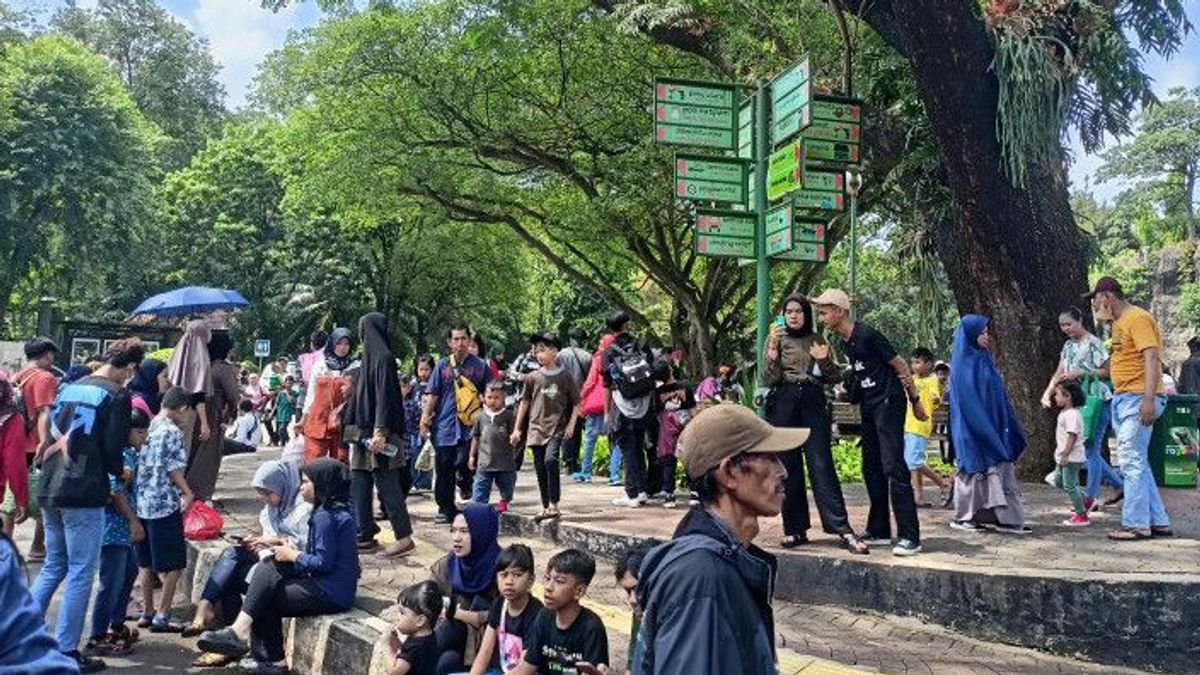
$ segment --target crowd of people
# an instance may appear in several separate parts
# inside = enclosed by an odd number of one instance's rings
[[[415,358],[410,373],[401,372],[382,313],[367,314],[356,328],[313,333],[309,352],[271,363],[262,373],[238,373],[229,335],[198,319],[188,323],[168,362],[148,360],[137,338],[114,341],[95,369],[62,384],[51,369],[58,347],[45,337],[26,344],[27,367],[10,377],[0,374],[0,474],[7,486],[5,533],[32,516],[40,525],[27,559],[45,558],[29,596],[2,590],[21,609],[5,621],[35,626],[63,585],[54,639],[32,630],[22,653],[49,673],[103,670],[101,656],[127,654],[140,637],[124,616],[136,584],[143,609],[136,628],[198,639],[198,666],[240,665],[251,672],[282,672],[282,617],[342,613],[356,600],[360,555],[401,560],[416,550],[406,501],[413,489],[432,489],[439,523],[450,527],[452,547],[426,580],[399,593],[397,624],[380,638],[390,674],[771,672],[775,658],[771,598],[777,560],[755,544],[761,519],[783,515],[782,549],[808,543],[810,484],[821,527],[857,556],[884,545],[899,557],[920,554],[924,481],[936,484],[956,530],[1029,534],[1014,466],[1027,443],[994,360],[987,317],[965,315],[956,331],[949,364],[920,348],[905,359],[878,330],[853,318],[848,294],[833,288],[813,297],[789,296],[764,348],[765,422],[751,411],[728,363],[695,386],[681,377],[678,353],[654,350],[635,336],[628,314],[613,313],[594,353],[549,331],[528,335],[528,351],[511,360],[464,324],[446,330],[446,356]],[[1122,527],[1108,535],[1119,542],[1172,535],[1146,460],[1150,429],[1163,407],[1159,330],[1150,314],[1128,303],[1116,281],[1103,278],[1088,296],[1097,319],[1113,323],[1111,347],[1084,328],[1082,311],[1068,307],[1059,321],[1067,340],[1042,402],[1059,410],[1055,470],[1047,479],[1068,494],[1073,512],[1066,525],[1088,525],[1092,511],[1122,501]],[[636,619],[628,664],[611,665],[603,621],[580,604],[596,574],[595,560],[585,551],[566,549],[545,562],[542,602],[530,596],[538,568],[526,545],[499,546],[499,515],[513,506],[515,484],[529,455],[538,489],[535,521],[563,519],[561,478],[591,482],[598,439],[606,434],[611,444],[610,484],[624,487],[614,507],[676,506],[680,468],[691,508],[668,543],[632,548],[616,570]],[[183,521],[195,503],[211,503],[223,455],[254,450],[268,441],[285,447],[282,457],[261,463],[250,484],[263,503],[258,532],[244,534],[218,557],[190,624],[172,618],[178,580],[187,563]],[[860,409],[862,465],[870,509],[862,532],[851,525],[832,453],[834,392]],[[925,466],[937,409],[947,410],[954,474],[948,479]],[[16,548],[0,545],[0,577],[15,571]],[[1103,457],[1110,419],[1116,430],[1116,471]],[[84,618],[97,572],[100,577],[86,641]],[[379,545],[380,518],[389,522],[395,542]],[[1105,500],[1099,491],[1106,482],[1116,491]]]

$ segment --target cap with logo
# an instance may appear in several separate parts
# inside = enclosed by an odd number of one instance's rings
[[[699,413],[684,429],[678,442],[677,455],[682,462],[688,477],[694,480],[719,465],[721,461],[745,453],[781,453],[797,448],[807,441],[810,434],[808,429],[775,427],[761,419],[750,408],[731,402],[713,406]]]
[[[834,306],[848,311],[850,308],[851,300],[848,294],[844,291],[840,289],[827,289],[816,297],[810,300],[811,304],[817,306]]]

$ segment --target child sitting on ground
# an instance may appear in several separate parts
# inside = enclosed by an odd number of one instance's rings
[[[525,650],[525,640],[543,607],[541,602],[531,596],[531,591],[534,581],[534,558],[530,548],[522,544],[514,544],[502,551],[496,562],[496,579],[500,596],[494,602],[487,619],[487,627],[469,675],[501,675],[509,672],[520,664]]]
[[[1054,483],[1068,494],[1072,503],[1073,515],[1062,523],[1068,526],[1088,526],[1090,522],[1079,485],[1080,472],[1086,460],[1082,417],[1080,409],[1085,404],[1085,396],[1079,383],[1074,381],[1060,381],[1055,387],[1053,394],[1056,406],[1060,408],[1056,431],[1056,439]]]
[[[239,414],[233,426],[231,436],[234,441],[245,444],[257,449],[262,441],[263,428],[258,416],[253,409],[253,402],[249,399],[243,399],[238,403]]]
[[[916,503],[920,507],[928,508],[933,505],[925,500],[924,489],[924,478],[930,479],[941,491],[940,506],[949,506],[949,483],[947,479],[926,465],[929,440],[933,432],[932,414],[939,400],[940,388],[937,376],[932,373],[935,359],[931,351],[924,348],[917,348],[912,353],[911,360],[912,380],[922,407],[927,413],[925,421],[917,419],[910,401],[904,428],[904,458],[909,469]]]
[[[129,499],[137,468],[138,451],[146,441],[151,420],[144,410],[134,407],[131,412],[131,418],[126,447],[123,452],[123,473],[121,477],[110,476],[110,502],[105,508],[104,528],[99,569],[99,584],[92,611],[92,633],[85,648],[89,656],[121,656],[129,653],[138,633],[125,625],[127,606],[138,569],[134,543],[144,539],[145,533]]]
[[[407,587],[398,595],[399,616],[392,629],[384,632],[379,641],[384,654],[385,671],[387,675],[436,675],[436,668],[439,655],[433,630],[443,606],[441,592],[433,581],[425,581]]]
[[[170,611],[179,579],[187,564],[183,528],[183,515],[194,503],[194,496],[184,477],[187,459],[180,425],[185,424],[192,413],[189,395],[181,387],[173,387],[163,395],[160,414],[150,423],[148,439],[138,458],[138,468],[135,479],[135,509],[145,531],[145,537],[138,545],[139,574],[144,604],[139,627],[149,627],[152,633],[180,633],[186,626],[170,621]],[[152,614],[154,607],[154,577],[157,573],[162,583],[162,593],[156,614]]]
[[[512,410],[504,407],[505,384],[501,381],[491,381],[485,389],[483,414],[479,415],[473,428],[470,450],[469,467],[475,474],[472,501],[488,504],[493,483],[499,488],[500,500],[496,508],[497,513],[504,513],[512,499],[516,480],[516,453],[509,439],[514,428],[515,417]]]
[[[595,561],[590,555],[576,549],[567,549],[552,557],[547,566],[544,597],[545,610],[537,618],[525,640],[526,651],[523,662],[508,675],[553,675],[570,672],[592,675],[596,673],[608,674],[608,641],[605,627],[598,615],[580,604],[594,576],[596,568]]]

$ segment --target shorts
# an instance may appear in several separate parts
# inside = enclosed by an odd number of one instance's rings
[[[905,432],[904,437],[904,455],[907,466],[911,470],[916,470],[925,466],[928,443],[928,439],[917,434]]]
[[[182,514],[178,510],[167,516],[156,519],[140,519],[146,534],[144,539],[136,544],[139,567],[152,569],[155,573],[166,573],[185,569],[187,565],[187,552],[184,534]]]
[[[29,479],[28,489],[29,495],[29,503],[27,506],[27,513],[30,518],[35,518],[39,517],[38,501],[37,496],[41,472],[36,466],[31,464],[28,475]],[[10,488],[5,488],[3,501],[0,505],[0,511],[6,514],[11,514],[16,510],[15,497]]]

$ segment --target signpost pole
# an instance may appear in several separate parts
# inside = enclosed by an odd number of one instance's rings
[[[756,343],[759,367],[756,375],[757,385],[760,389],[763,385],[762,369],[761,364],[765,364],[765,347],[769,323],[770,293],[769,261],[766,250],[767,168],[769,130],[767,113],[769,101],[764,80],[759,80],[755,94],[755,139],[753,153],[756,169],[754,182],[756,213]]]
[[[852,169],[846,172],[846,188],[849,195],[850,209],[850,269],[849,292],[852,299],[856,299],[858,239],[857,234],[857,198],[862,185],[862,176],[859,171]],[[851,306],[851,315],[853,319],[856,314],[857,302],[853,302]]]

